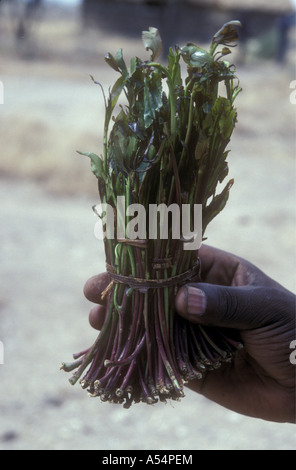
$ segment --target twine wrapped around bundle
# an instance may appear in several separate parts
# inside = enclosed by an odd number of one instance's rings
[[[92,153],[85,153],[91,160],[92,171],[99,180],[99,191],[103,209],[101,216],[103,229],[107,271],[110,277],[110,283],[102,295],[107,301],[105,322],[93,347],[74,355],[75,363],[61,365],[66,372],[77,370],[69,381],[73,384],[80,380],[82,387],[87,389],[91,396],[98,396],[104,401],[123,404],[127,409],[133,403],[143,402],[151,404],[168,399],[178,399],[184,396],[184,384],[195,379],[200,379],[205,371],[213,370],[231,359],[238,344],[224,330],[191,324],[174,313],[174,302],[177,291],[183,284],[200,281],[200,262],[198,256],[198,247],[193,249],[184,248],[188,233],[176,237],[173,217],[169,218],[170,209],[188,207],[192,222],[197,204],[202,208],[202,219],[198,231],[203,236],[207,225],[225,206],[233,180],[229,181],[218,195],[217,185],[222,183],[228,173],[226,148],[230,140],[237,116],[233,103],[239,91],[234,66],[223,60],[238,38],[237,32],[238,22],[234,21],[223,26],[213,38],[209,52],[192,44],[170,50],[168,68],[155,61],[161,49],[159,32],[153,28],[143,34],[144,45],[152,51],[151,61],[144,62],[138,58],[133,58],[128,71],[121,49],[115,56],[108,54],[105,61],[121,75],[110,91],[108,101],[104,95],[106,109],[103,159]],[[116,205],[118,196],[124,198],[124,215],[128,224],[139,205],[145,209],[154,206],[167,208],[166,218],[157,218],[155,236],[151,237],[151,222],[149,218],[132,220],[135,237],[127,237],[128,229],[118,230],[118,223],[123,217]],[[108,237],[108,215],[111,209],[117,230],[113,237]],[[128,103],[121,107],[116,117],[112,115],[119,98],[124,91]],[[184,83],[181,75],[180,59],[186,61],[188,74]],[[161,236],[163,223],[167,223],[167,237]],[[219,95],[221,83],[225,85],[225,96]],[[195,223],[191,224],[189,232],[195,237]],[[168,96],[164,90],[164,80],[168,87]],[[114,126],[109,134],[111,118]],[[216,51],[219,45],[224,46],[220,52]],[[185,218],[181,210],[180,217]]]

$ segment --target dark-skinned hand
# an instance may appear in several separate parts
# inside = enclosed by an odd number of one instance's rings
[[[223,364],[219,369],[206,373],[202,379],[192,381],[188,385],[191,389],[233,411],[249,416],[277,422],[296,422],[295,409],[295,366],[290,362],[291,344],[296,337],[295,328],[295,295],[273,280],[249,262],[232,254],[207,246],[203,244],[199,252],[202,269],[201,275],[202,283],[188,284],[180,289],[175,300],[176,312],[191,322],[212,326],[232,328],[238,331],[244,348],[236,352],[232,363]],[[111,280],[105,272],[88,280],[84,290],[86,298],[97,304],[90,312],[90,324],[97,329],[101,329],[105,315],[105,309],[101,294]]]

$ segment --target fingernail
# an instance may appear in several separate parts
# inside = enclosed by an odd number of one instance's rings
[[[205,293],[199,289],[192,286],[187,286],[187,293],[188,291],[187,300],[187,313],[191,315],[201,315],[205,313],[207,302]]]

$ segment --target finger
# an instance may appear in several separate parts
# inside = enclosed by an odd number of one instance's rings
[[[283,292],[270,288],[258,286],[230,287],[199,283],[185,286],[181,288],[176,297],[175,305],[178,313],[191,322],[199,323],[211,326],[216,326],[239,329],[249,329],[258,328],[269,324],[273,322],[285,321],[284,316],[293,309],[293,301],[292,296],[283,296]]]
[[[246,286],[248,285],[270,287],[284,289],[281,285],[269,277],[259,269],[259,268],[248,261],[240,257],[222,250],[205,245],[202,245],[199,251],[199,256],[201,263],[201,278],[202,282],[224,286]]]
[[[106,314],[104,306],[100,305],[97,305],[91,309],[89,316],[89,322],[92,327],[97,330],[101,330],[103,326],[105,319],[105,314]]]
[[[241,260],[236,256],[221,250],[211,247],[207,245],[202,245],[199,251],[199,256],[201,263],[201,278],[203,282],[214,284],[223,285],[232,285],[235,274],[240,264]]]
[[[102,274],[94,276],[87,281],[84,287],[84,294],[87,299],[92,302],[100,304],[105,305],[107,297],[102,298],[102,294],[106,288],[107,288],[111,281],[109,275],[106,273],[102,273]]]

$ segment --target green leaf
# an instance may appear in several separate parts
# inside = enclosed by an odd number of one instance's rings
[[[221,183],[223,182],[226,177],[229,173],[229,169],[228,164],[225,160],[224,162],[224,165],[221,170],[219,174],[218,182]],[[229,152],[230,151],[228,151],[223,154],[224,161],[225,159],[226,161],[227,156]]]
[[[128,125],[131,131],[137,136],[139,140],[144,141],[145,139],[145,137],[143,133],[139,124],[139,122],[130,122]]]
[[[231,54],[231,49],[230,51],[229,47],[223,47],[222,51],[221,52],[223,56]]]
[[[210,54],[205,50],[193,44],[188,44],[188,45],[182,48],[181,50],[181,54],[183,58],[184,61],[189,65],[194,68],[201,68],[206,65],[208,64],[210,65],[214,63],[214,60],[212,55]]]
[[[175,88],[183,86],[182,85],[182,79],[180,61],[180,51],[179,49],[177,50],[173,48],[170,48],[168,59],[168,70],[171,77],[173,81],[174,85]]]
[[[162,97],[162,89],[161,74],[156,72],[146,78],[144,88],[144,122],[146,130],[151,125],[156,117],[156,113],[161,110],[163,104]]]
[[[122,74],[126,77],[128,76],[128,71],[127,67],[123,58],[123,51],[124,50],[120,49],[116,52],[115,57],[115,59]]]
[[[138,62],[137,57],[136,59],[135,57],[131,59],[130,64],[130,77],[132,77],[136,71],[137,69]]]
[[[122,91],[126,83],[126,80],[124,76],[121,76],[116,82],[113,87],[110,93],[106,110],[105,119],[105,131],[107,134],[107,130],[109,126],[110,120],[111,120],[113,111],[116,105]]]
[[[138,138],[137,140],[136,136],[130,136],[127,142],[128,142],[126,150],[126,156],[129,160],[134,154],[136,154],[138,147]]]
[[[77,153],[81,155],[86,156],[91,159],[91,169],[95,176],[99,179],[105,180],[106,176],[104,172],[104,167],[103,160],[97,155],[93,153],[76,151],[78,152]]]
[[[220,119],[219,123],[219,127],[222,138],[226,140],[230,138],[232,134],[235,125],[236,119],[236,111],[234,110],[230,110],[227,114],[223,114]]]
[[[218,127],[220,136],[225,140],[229,139],[233,131],[235,125],[236,119],[236,110],[232,108],[231,102],[227,99],[223,97],[219,97],[216,101],[212,109],[212,113],[215,119],[218,119],[219,126]]]
[[[203,122],[202,128],[204,133],[208,135],[212,135],[217,132],[223,140],[228,140],[232,134],[236,121],[236,110],[232,108],[232,104],[227,98],[223,97],[218,97],[215,102],[210,111],[206,116]]]
[[[162,51],[162,42],[158,29],[150,26],[149,31],[143,31],[142,34],[142,39],[145,47],[147,51],[151,49],[152,53],[151,60],[154,61],[161,55]]]
[[[116,71],[118,72],[122,72],[121,71],[117,62],[113,55],[110,53],[108,53],[105,57],[105,59],[104,59],[107,64]]]
[[[209,144],[210,140],[208,139],[202,138],[198,140],[195,150],[195,159],[197,160],[201,160],[207,153],[209,149]]]
[[[215,47],[220,44],[227,46],[228,45],[233,46],[232,42],[236,42],[239,38],[238,34],[237,29],[242,26],[241,22],[236,20],[228,22],[227,23],[223,25],[221,29],[213,36],[212,45],[215,45]]]
[[[231,179],[220,194],[214,197],[210,204],[204,209],[203,214],[203,229],[207,228],[206,227],[225,207],[229,197],[229,192],[234,183],[234,179]]]

